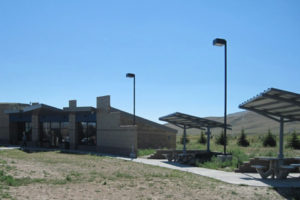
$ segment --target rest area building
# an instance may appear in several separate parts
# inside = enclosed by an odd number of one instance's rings
[[[21,145],[24,133],[26,134],[27,146],[36,147],[59,148],[66,148],[99,152],[129,156],[132,152],[137,154],[137,149],[156,148],[161,148],[176,149],[176,135],[177,131],[162,125],[140,117],[136,116],[136,125],[132,125],[134,117],[130,114],[110,106],[110,96],[97,97],[97,107],[77,107],[76,100],[69,100],[69,106],[62,109],[56,108],[48,105],[36,103],[29,104],[13,103],[4,103],[0,104],[0,144],[4,144]]]

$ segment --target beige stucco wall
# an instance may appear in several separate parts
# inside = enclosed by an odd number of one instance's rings
[[[98,97],[97,100],[97,151],[107,153],[117,154],[122,155],[129,156],[132,151],[137,154],[137,130],[136,126],[120,126],[120,112],[110,112],[110,100],[108,95],[103,97]]]
[[[156,149],[161,148],[176,149],[176,132],[172,131],[169,131],[166,129],[159,127],[159,125],[154,125],[155,123],[137,118],[136,120],[137,128],[137,145],[139,149],[154,148]],[[122,125],[127,124],[132,124],[132,116],[121,112],[121,118],[120,122]]]

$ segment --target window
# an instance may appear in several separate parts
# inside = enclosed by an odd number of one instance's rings
[[[84,145],[95,146],[96,144],[96,123],[94,122],[79,122],[78,124],[79,144]]]
[[[69,142],[70,138],[69,140],[69,134],[68,129],[69,123],[67,122],[61,122],[61,127],[60,131],[61,131],[62,142]]]
[[[28,141],[32,141],[32,129],[31,122],[17,122],[17,128],[18,136],[18,140],[21,141],[23,140],[23,132],[25,132],[26,136],[26,140]]]

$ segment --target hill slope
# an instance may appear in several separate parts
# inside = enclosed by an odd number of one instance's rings
[[[279,133],[279,123],[275,121],[265,117],[261,115],[255,114],[257,113],[246,111],[242,111],[244,112],[239,112],[227,115],[227,123],[232,125],[232,130],[229,130],[228,133],[233,135],[240,134],[242,128],[244,128],[246,134],[252,134],[267,133],[268,129],[269,129],[274,133]],[[289,123],[285,123],[284,130],[285,134],[291,132],[295,130],[300,133],[300,122],[291,122]],[[189,134],[198,134],[202,131],[198,129],[188,129],[187,132]],[[181,134],[183,133],[183,130],[171,124],[164,124],[167,126],[178,130],[178,133]],[[205,117],[208,119],[214,120],[216,121],[223,122],[223,117]],[[214,134],[218,134],[223,130],[219,128],[214,128],[216,129],[212,129],[212,133]]]

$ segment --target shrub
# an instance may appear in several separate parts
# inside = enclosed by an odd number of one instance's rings
[[[240,146],[246,147],[249,146],[249,142],[246,138],[246,136],[244,132],[244,129],[242,129],[241,132],[241,134],[239,138],[238,139],[237,145],[238,144]]]
[[[272,134],[270,130],[269,128],[267,136],[263,139],[263,145],[264,147],[271,146],[269,147],[274,147],[276,146],[276,142],[275,138]]]
[[[295,130],[292,134],[292,136],[289,141],[288,144],[288,146],[294,149],[300,149],[300,141],[298,137],[297,136],[296,132]]]
[[[184,139],[183,134],[180,140],[180,143],[183,144],[184,144]],[[186,137],[186,143],[187,145],[190,141],[189,137],[187,135]]]
[[[205,136],[203,130],[201,133],[200,139],[199,137],[198,143],[202,144],[206,144],[207,140]]]
[[[227,146],[227,138],[225,136],[223,130],[219,137],[216,138],[216,144],[220,145],[224,145],[225,143]]]

